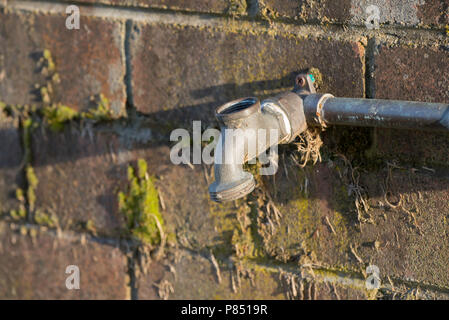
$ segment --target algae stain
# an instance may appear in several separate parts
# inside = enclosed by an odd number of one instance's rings
[[[127,222],[127,226],[129,234],[134,237],[145,243],[152,244],[158,244],[162,241],[164,221],[159,210],[159,200],[158,193],[154,184],[154,178],[149,175],[147,171],[147,164],[144,159],[139,159],[137,163],[137,173],[132,166],[128,166],[128,189],[124,192],[119,192],[118,197],[119,210],[125,215]]]

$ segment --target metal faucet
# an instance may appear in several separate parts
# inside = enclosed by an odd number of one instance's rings
[[[373,127],[398,128],[440,131],[449,131],[449,105],[442,103],[431,103],[373,99],[337,98],[328,93],[322,94],[316,93],[313,76],[309,73],[300,73],[295,80],[295,85],[293,90],[265,100],[261,102],[256,98],[251,97],[235,100],[216,108],[216,117],[220,123],[221,134],[215,150],[215,182],[210,185],[209,192],[212,200],[219,202],[235,200],[248,194],[255,189],[255,181],[252,174],[243,170],[243,163],[255,158],[275,144],[284,144],[292,142],[296,137],[310,126],[319,126],[324,128],[330,125],[343,125]],[[274,132],[267,141],[267,137],[256,133],[262,130],[267,135]]]

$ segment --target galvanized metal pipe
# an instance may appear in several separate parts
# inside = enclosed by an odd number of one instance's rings
[[[391,128],[412,129],[440,131],[449,131],[449,104],[390,100],[370,99],[340,98],[336,98],[329,94],[310,94],[304,98],[304,106],[306,118],[309,124],[317,124],[322,126],[331,125],[342,125]]]

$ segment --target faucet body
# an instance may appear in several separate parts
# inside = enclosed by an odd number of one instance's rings
[[[221,134],[215,150],[215,164],[214,168],[216,181],[210,185],[209,192],[212,200],[219,202],[238,199],[253,191],[255,187],[255,181],[253,175],[243,170],[243,164],[253,159],[274,145],[292,142],[297,136],[311,126],[346,125],[396,128],[449,131],[449,104],[369,99],[337,98],[330,94],[317,94],[313,85],[313,76],[309,74],[299,74],[296,78],[294,90],[260,102],[257,98],[245,98],[232,101],[216,109],[216,116],[220,124]]]
[[[221,128],[221,134],[215,150],[215,165],[214,169],[216,181],[208,188],[212,199],[219,202],[237,199],[252,191],[255,186],[254,176],[243,170],[243,164],[254,159],[271,147],[278,144],[289,143],[301,132],[307,128],[305,117],[302,105],[302,100],[295,92],[288,92],[260,103],[257,98],[245,98],[232,101],[220,107],[215,112]]]

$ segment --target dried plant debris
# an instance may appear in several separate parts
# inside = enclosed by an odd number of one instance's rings
[[[311,279],[307,279],[298,274],[290,273],[291,272],[280,271],[279,278],[286,288],[287,299],[294,300],[316,300],[316,290],[314,281]]]
[[[164,300],[168,300],[170,294],[174,293],[174,288],[172,284],[167,280],[163,280],[158,284],[154,284],[154,285],[158,290],[158,294],[160,298]]]
[[[357,214],[357,218],[360,223],[374,223],[372,218],[369,214],[370,207],[368,203],[367,194],[363,187],[359,184],[360,178],[360,172],[358,167],[353,167],[350,161],[342,154],[336,153],[343,161],[346,167],[341,177],[343,181],[347,180],[348,188],[348,196],[353,196]]]
[[[396,163],[387,161],[387,176],[385,180],[384,194],[383,198],[388,207],[394,210],[400,210],[407,214],[409,218],[409,223],[416,229],[419,234],[422,234],[422,230],[417,221],[416,215],[419,211],[417,201],[419,200],[420,194],[403,194],[399,193],[396,197],[393,192],[394,186],[393,170],[408,170],[404,167],[400,166]],[[411,168],[409,172],[415,173],[419,169]],[[410,208],[406,208],[406,204],[411,204]],[[396,202],[393,198],[397,198]],[[425,170],[429,168],[423,169]]]
[[[211,250],[210,254],[210,258],[211,262],[213,265],[215,269],[217,280],[219,284],[222,282],[222,279],[219,265],[214,255]]]
[[[297,151],[299,152],[299,159],[297,159],[297,162],[300,167],[305,167],[310,160],[314,164],[321,160],[320,148],[323,144],[320,134],[322,129],[318,128],[309,128],[299,135],[299,141],[294,143],[297,147]]]

